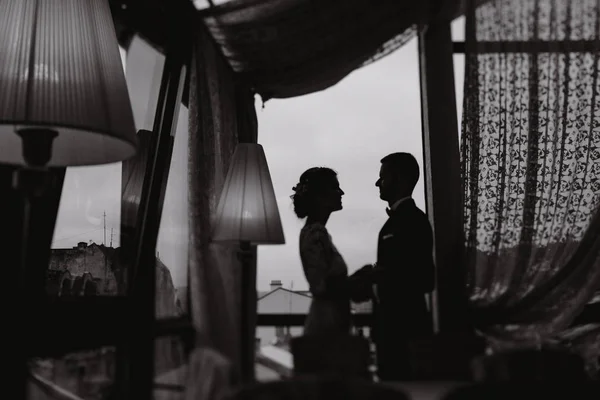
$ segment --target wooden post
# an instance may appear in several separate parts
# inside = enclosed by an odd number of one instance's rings
[[[426,193],[426,209],[434,231],[436,274],[437,283],[433,298],[434,325],[436,332],[449,332],[463,331],[467,322],[467,309],[464,267],[461,262],[463,247],[463,222],[462,215],[463,199],[460,170],[459,140],[453,64],[453,48],[451,36],[450,20],[434,21],[418,30],[423,137],[424,172]]]

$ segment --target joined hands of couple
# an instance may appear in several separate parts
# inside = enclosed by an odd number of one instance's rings
[[[377,263],[365,265],[357,270],[349,277],[350,295],[351,299],[356,302],[365,302],[370,300],[377,299],[377,295],[375,285],[375,277],[382,267],[378,267]]]

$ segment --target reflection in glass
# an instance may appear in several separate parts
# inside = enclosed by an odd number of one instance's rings
[[[156,298],[156,314],[157,318],[173,317],[187,313],[187,286],[188,270],[187,272],[189,230],[188,225],[188,188],[187,184],[188,174],[188,109],[181,105],[179,113],[164,203],[157,244]]]
[[[75,396],[87,400],[106,400],[115,398],[113,391],[115,387],[116,349],[112,346],[69,354],[59,359],[45,358],[38,358],[30,360],[29,365],[30,375],[27,400],[69,399]],[[155,365],[154,400],[176,400],[183,399],[185,383],[188,369],[187,364],[188,360],[183,340],[173,335],[155,339]]]
[[[188,370],[187,363],[188,361],[183,342],[180,338],[173,336],[157,338],[155,345],[155,368],[154,391],[154,400],[178,400],[184,398],[184,389]]]
[[[102,400],[111,398],[111,392],[114,386],[115,368],[115,350],[112,346],[103,348],[69,354],[59,359],[31,359],[29,364],[30,372],[30,378],[28,386],[28,400],[65,399],[74,395],[87,400]]]
[[[122,169],[121,236],[122,248],[119,256],[120,270],[124,277],[129,276],[127,266],[133,262],[135,234],[138,226],[137,220],[147,163],[151,148],[151,144],[154,134],[152,130],[164,65],[164,56],[139,37],[134,36],[129,46],[126,59],[127,63],[126,77],[136,128],[138,132],[138,151],[135,157],[125,161]]]
[[[132,40],[127,52],[127,61],[126,79],[134,117],[135,125],[137,130],[143,129],[152,130],[157,106],[161,80],[165,59],[164,55],[158,52],[139,36],[135,35]]]

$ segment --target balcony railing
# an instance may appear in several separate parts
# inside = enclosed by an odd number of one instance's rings
[[[288,327],[304,326],[304,322],[307,316],[306,314],[258,314],[257,319],[257,327],[264,327],[281,326]],[[371,326],[372,318],[372,314],[361,313],[352,315],[352,322],[355,327],[367,327]]]
[[[36,374],[30,374],[30,378],[31,384],[35,386],[39,391],[50,398],[58,400],[85,400],[54,383]]]

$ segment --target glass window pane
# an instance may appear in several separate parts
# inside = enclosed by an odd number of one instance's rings
[[[154,400],[183,400],[188,368],[188,356],[185,351],[185,347],[183,342],[180,338],[173,336],[156,339],[155,346],[155,361]]]
[[[460,139],[462,127],[462,111],[463,107],[464,87],[465,65],[465,54],[453,54],[453,60],[455,83],[455,92],[456,98],[458,126],[459,137]]]
[[[115,380],[115,347],[107,347],[69,354],[59,359],[32,359],[29,364],[31,376],[28,387],[28,400],[64,399],[74,395],[87,400],[103,400],[113,398],[111,394]]]
[[[67,399],[74,395],[86,400],[106,400],[115,398],[114,390],[117,348],[113,347],[106,347],[95,349],[68,354],[61,358],[38,358],[30,360],[29,365],[31,376],[28,386],[28,400]],[[188,368],[188,356],[182,339],[173,335],[155,339],[155,365],[154,400],[178,400],[183,398]]]
[[[134,116],[135,125],[137,130],[143,129],[152,130],[158,99],[161,80],[165,59],[164,55],[156,50],[139,36],[135,35],[132,40],[128,50],[126,59],[127,67],[126,75],[128,88]]]
[[[188,243],[189,232],[188,223],[188,187],[187,183],[188,175],[188,109],[181,104],[179,112],[167,185],[157,243],[156,307],[156,314],[157,318],[173,317],[187,313]]]
[[[120,242],[121,163],[100,166],[67,168],[52,245],[51,257],[47,282],[49,294],[58,295],[75,295],[79,294],[116,295],[121,284],[115,275],[114,256]]]
[[[122,162],[97,166],[69,167],[66,172],[52,244],[51,258],[47,278],[47,293],[54,296],[76,295],[123,295],[126,290],[126,267],[119,260],[121,241]],[[155,113],[164,61],[165,57],[136,35],[127,51],[121,48],[121,56],[126,77],[128,89],[137,129],[151,129]],[[143,172],[135,176],[140,186],[143,178]],[[126,210],[134,215],[137,210]],[[140,202],[133,202],[136,207]]]

